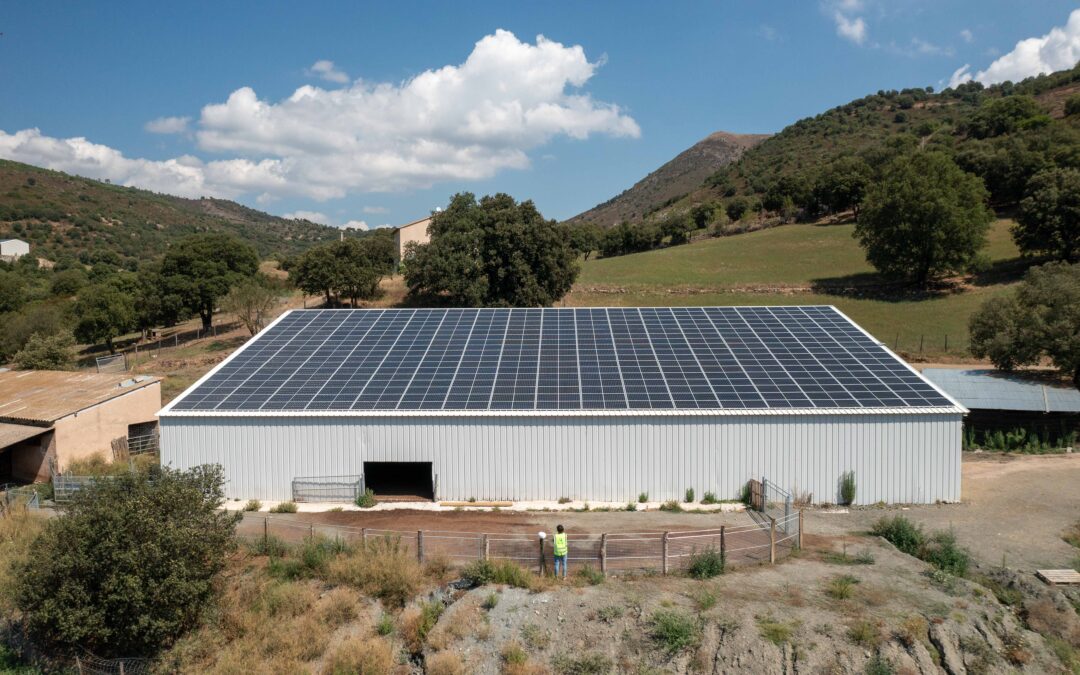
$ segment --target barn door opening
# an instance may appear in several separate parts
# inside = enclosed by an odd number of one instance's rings
[[[411,501],[432,500],[434,496],[432,462],[364,462],[364,486],[372,490],[380,501]]]

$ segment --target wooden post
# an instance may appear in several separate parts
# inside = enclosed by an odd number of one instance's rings
[[[546,562],[544,552],[544,538],[538,537],[539,551],[539,568],[541,576],[546,576]]]
[[[603,533],[601,536],[601,541],[599,553],[599,562],[601,571],[606,577],[607,571],[607,565],[606,561],[607,557],[607,533]]]
[[[423,563],[424,561],[423,531],[418,529],[417,534],[417,554],[418,562]]]
[[[314,525],[312,522],[309,527],[309,538],[313,540],[314,539],[315,533]]]
[[[268,545],[268,517],[264,517],[264,550]]]
[[[798,523],[799,531],[798,529],[797,546],[801,550],[803,546],[803,509],[799,509]]]
[[[669,532],[664,532],[662,542],[662,574],[666,575],[668,572],[668,563],[669,541]]]
[[[776,519],[770,516],[770,563],[775,563],[776,545]]]
[[[77,671],[79,675],[83,675],[83,669],[81,665],[81,661],[79,656],[77,654],[76,656],[76,661]]]
[[[725,534],[726,526],[722,525],[720,529],[720,551],[722,560],[724,560],[726,565],[726,536]]]
[[[362,527],[361,532],[362,544],[366,546],[367,540],[367,527]]]
[[[124,663],[121,659],[119,662],[119,675],[125,675],[125,672]]]
[[[488,534],[484,533],[481,538],[481,543],[480,560],[487,560],[489,553],[489,545]]]

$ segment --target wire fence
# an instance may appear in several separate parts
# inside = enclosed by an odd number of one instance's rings
[[[6,509],[22,507],[30,509],[36,509],[40,508],[40,495],[33,486],[4,483],[0,485],[0,514]]]
[[[605,573],[651,570],[665,574],[686,567],[694,554],[710,550],[722,553],[728,565],[740,565],[775,562],[801,546],[802,511],[793,511],[784,518],[749,519],[748,523],[703,530],[635,532],[568,533],[568,567],[590,565]],[[541,572],[553,569],[552,537],[540,538],[537,533],[505,532],[488,533],[432,530],[397,530],[329,525],[284,518],[246,514],[236,530],[240,538],[251,542],[272,537],[295,543],[318,538],[338,540],[348,544],[364,544],[380,539],[392,539],[421,562],[436,558],[448,560],[452,564],[465,564],[480,559],[511,560],[528,569]]]

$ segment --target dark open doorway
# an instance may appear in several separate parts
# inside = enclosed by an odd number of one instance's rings
[[[434,499],[432,462],[364,462],[364,486],[372,490],[380,500],[394,501],[429,500]]]

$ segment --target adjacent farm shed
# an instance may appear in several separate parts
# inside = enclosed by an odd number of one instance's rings
[[[379,493],[454,499],[534,500],[564,497],[600,501],[627,501],[646,491],[652,499],[680,499],[687,488],[734,498],[748,479],[765,477],[795,494],[836,502],[841,475],[855,472],[858,503],[958,501],[960,497],[961,418],[966,411],[833,307],[297,310],[285,314],[160,412],[163,463],[181,467],[220,462],[228,473],[230,498],[289,499],[295,478],[350,476]]]

